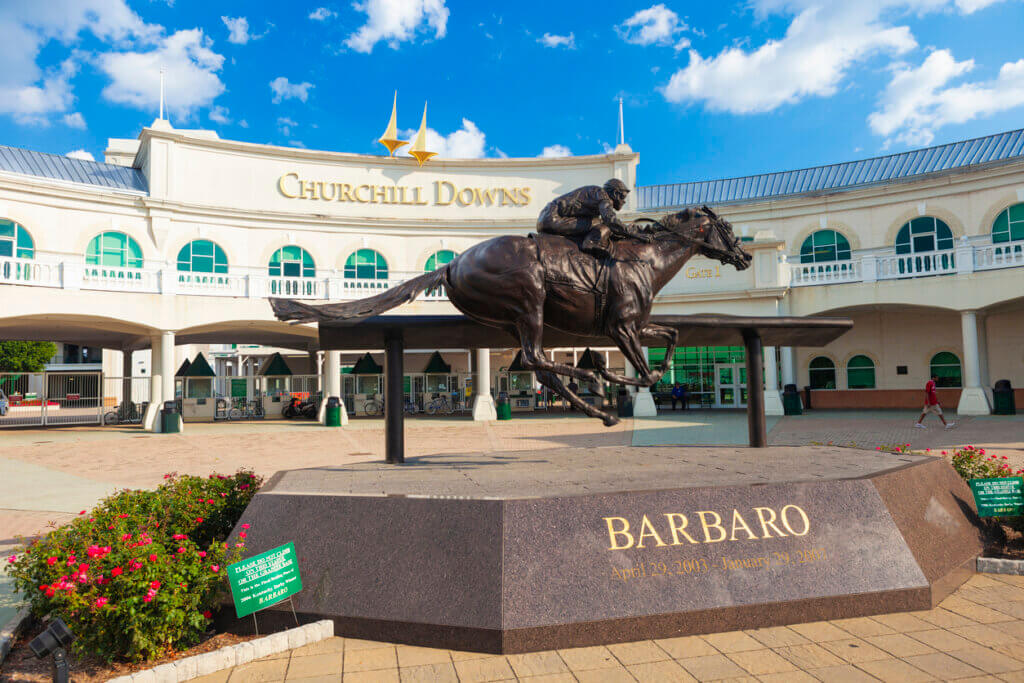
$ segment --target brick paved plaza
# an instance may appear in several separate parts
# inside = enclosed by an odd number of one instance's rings
[[[201,680],[215,681],[330,680],[515,680],[726,680],[796,681],[807,680],[1024,680],[1024,577],[978,575],[935,610],[731,633],[510,656],[491,656],[337,638]],[[181,435],[151,435],[133,429],[93,428],[6,431],[0,435],[0,482],[0,553],[14,545],[16,535],[42,532],[49,522],[61,523],[120,487],[156,487],[166,472],[204,473],[250,467],[267,476],[278,470],[382,459],[384,439],[382,420],[354,420],[346,430],[330,430],[307,424],[270,422],[192,425]],[[464,453],[575,447],[681,444],[723,445],[744,443],[747,431],[743,413],[693,412],[628,421],[610,429],[577,416],[541,416],[489,423],[444,419],[418,419],[407,422],[407,457],[435,453]],[[914,414],[887,412],[818,412],[796,417],[775,418],[769,424],[771,445],[831,444],[867,448],[899,442],[934,454],[957,445],[973,444],[1008,457],[1015,466],[1024,465],[1024,417],[962,418],[957,429],[944,431],[931,421],[927,430],[913,429]],[[14,599],[0,583],[0,623],[13,613]]]

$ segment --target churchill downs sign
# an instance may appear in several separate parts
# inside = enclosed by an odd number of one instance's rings
[[[281,176],[277,184],[279,192],[286,198],[368,204],[376,204],[453,206],[520,207],[529,205],[532,200],[530,187],[498,187],[494,188],[460,187],[450,181],[434,181],[431,187],[384,184],[359,184],[323,181],[304,180],[295,171]]]

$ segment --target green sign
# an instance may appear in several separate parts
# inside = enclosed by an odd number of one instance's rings
[[[231,398],[248,398],[248,380],[244,378],[232,378],[231,383]]]
[[[227,571],[230,586],[236,609],[236,615],[240,618],[271,606],[289,597],[303,589],[293,542],[279,547],[228,566]]]
[[[980,517],[1005,516],[1016,516],[1024,514],[1024,477],[1004,477],[1000,478],[972,479],[969,482]]]

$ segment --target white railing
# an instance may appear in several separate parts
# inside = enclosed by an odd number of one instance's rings
[[[975,261],[974,265],[976,270],[986,270],[1004,268],[1024,265],[1024,243],[1020,242],[986,245],[975,248]]]
[[[82,288],[93,290],[141,292],[154,293],[159,292],[159,272],[137,268],[129,268],[93,265],[85,265],[82,271]]]
[[[5,257],[0,257],[0,283],[20,285],[31,285],[53,287],[61,287],[61,265],[57,263],[50,263],[28,259]]]
[[[198,295],[245,297],[248,289],[247,276],[232,274],[176,272],[172,274],[174,293]],[[165,271],[164,276],[165,284],[168,277]]]
[[[945,274],[956,272],[956,255],[955,250],[945,250],[918,254],[885,255],[877,257],[877,279],[897,279],[901,278]]]
[[[265,297],[283,297],[299,299],[327,299],[327,280],[322,278],[296,277],[285,277],[268,277],[264,278],[265,288]],[[257,276],[250,276],[251,280]]]
[[[791,286],[800,286],[854,282],[862,281],[861,265],[860,261],[849,260],[826,263],[791,263]]]

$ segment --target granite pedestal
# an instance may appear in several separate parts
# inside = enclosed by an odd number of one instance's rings
[[[303,618],[333,618],[338,635],[498,653],[515,653],[931,608],[969,577],[981,548],[970,490],[942,458],[827,447],[718,448],[606,447],[473,455],[441,455],[411,459],[403,466],[367,463],[277,472],[256,496],[239,523],[248,523],[248,552],[256,553],[294,541],[305,589],[293,599]],[[260,613],[261,630],[292,617],[287,605]],[[233,624],[236,629],[252,628],[250,618]]]

